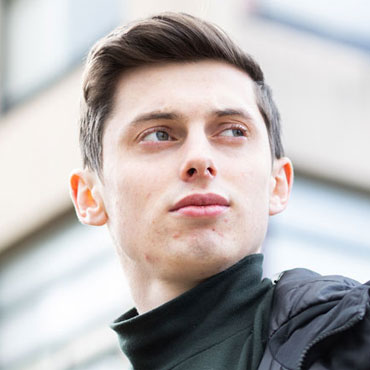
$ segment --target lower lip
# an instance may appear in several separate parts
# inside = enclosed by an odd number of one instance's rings
[[[215,205],[210,205],[208,206],[191,206],[183,207],[175,211],[176,213],[187,216],[194,217],[214,217],[219,215],[225,212],[228,208],[227,206]]]

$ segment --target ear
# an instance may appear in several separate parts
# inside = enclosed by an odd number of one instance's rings
[[[90,225],[99,226],[104,225],[108,219],[98,185],[98,180],[96,175],[87,170],[74,170],[70,177],[70,193],[75,209],[77,215],[81,223]]]
[[[271,177],[270,191],[269,212],[270,215],[274,215],[279,213],[283,211],[286,207],[288,203],[289,198],[293,183],[293,166],[291,162],[287,157],[284,157],[279,159],[275,159],[274,162]]]

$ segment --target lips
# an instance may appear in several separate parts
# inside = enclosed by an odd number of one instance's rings
[[[213,193],[209,193],[207,194],[193,194],[185,197],[175,204],[170,210],[172,212],[177,212],[189,216],[215,216],[219,214],[224,212],[229,206],[228,200],[221,196]]]

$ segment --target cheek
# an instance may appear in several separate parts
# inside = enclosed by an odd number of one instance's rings
[[[253,194],[265,194],[268,190],[270,186],[271,170],[269,163],[262,161],[257,158],[256,161],[247,161],[240,163],[238,167],[233,166],[226,169],[227,176],[229,177],[231,183],[236,184],[238,188],[251,196]],[[254,191],[251,193],[252,189]]]
[[[148,230],[148,221],[147,223],[148,214],[146,206],[151,202],[152,192],[148,190],[146,181],[142,181],[142,177],[134,177],[131,172],[130,176],[125,176],[115,180],[107,190],[110,194],[107,210],[109,220],[108,227],[121,257],[128,257],[131,259],[137,259],[144,251],[140,250],[140,246],[143,244],[144,230]]]
[[[119,168],[120,173],[111,174],[111,180],[107,190],[107,198],[110,199],[108,210],[108,215],[112,214],[111,218],[118,222],[121,226],[128,223],[133,224],[136,222],[140,224],[146,219],[150,218],[152,209],[156,207],[160,202],[165,186],[168,182],[168,177],[154,165],[149,166],[142,162],[139,163],[131,161],[131,164],[125,166],[121,165]]]
[[[254,166],[252,162],[249,166],[246,162],[242,169],[241,167],[233,171],[229,168],[229,183],[234,190],[237,201],[240,202],[240,212],[248,214],[249,221],[254,216],[266,214],[268,211],[271,175],[270,177],[270,170],[268,165]]]

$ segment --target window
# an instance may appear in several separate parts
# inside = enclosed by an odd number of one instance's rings
[[[265,272],[267,276],[272,276],[284,270],[299,267],[308,268],[322,274],[341,274],[363,282],[370,280],[370,236],[369,232],[370,208],[370,198],[369,194],[360,193],[307,179],[298,177],[295,181],[291,198],[287,209],[281,214],[271,218],[270,230],[266,241],[265,250],[266,259],[265,264]]]
[[[28,239],[1,257],[0,264],[0,369],[62,369],[88,370],[93,369],[125,369],[128,362],[120,352],[116,335],[108,326],[111,322],[132,306],[130,294],[108,233],[104,228],[95,228],[85,227],[78,223],[74,215],[69,215]]]
[[[5,110],[36,92],[57,79],[72,67],[81,63],[84,56],[95,41],[119,24],[122,19],[122,0],[3,0],[2,17],[3,21],[2,38],[2,75],[2,110]]]
[[[359,48],[370,53],[370,2],[366,0],[323,0],[319,1],[303,0],[298,1],[292,0],[257,0],[255,6],[256,14],[264,18],[284,24],[305,31]]]

